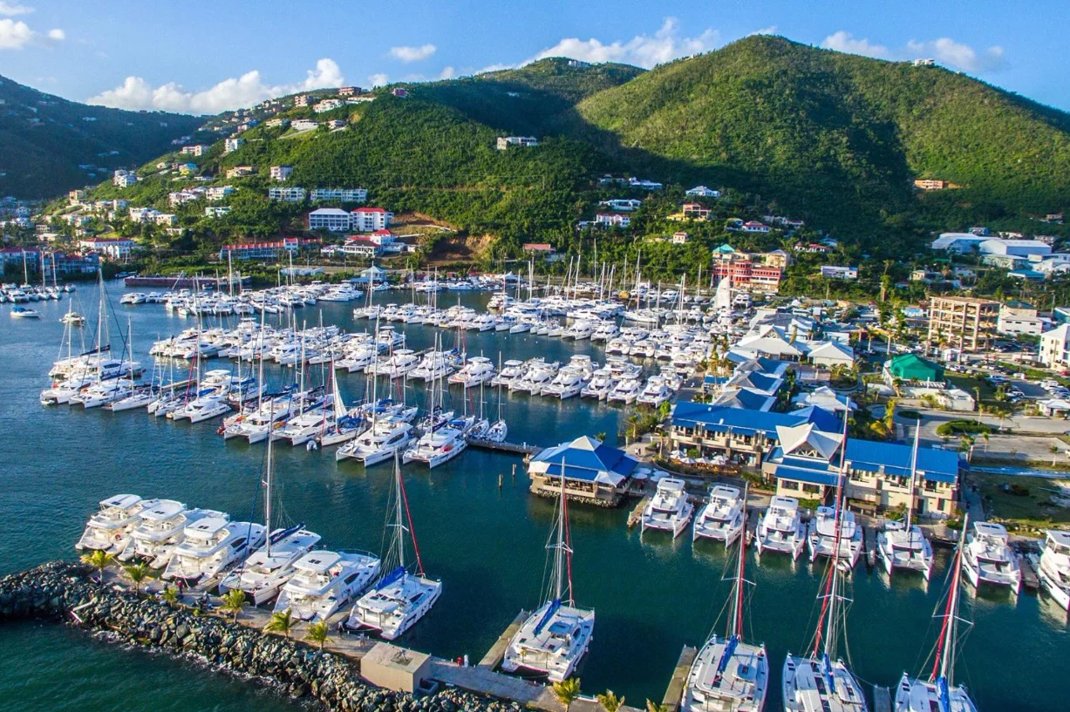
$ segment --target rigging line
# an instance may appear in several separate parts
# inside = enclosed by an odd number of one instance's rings
[[[398,471],[399,486],[409,528],[410,535],[414,546],[414,551],[417,561],[417,573],[421,576],[425,576],[421,557],[414,529],[404,484],[404,479]]]

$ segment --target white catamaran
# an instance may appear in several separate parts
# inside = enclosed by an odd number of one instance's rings
[[[927,582],[930,578],[934,559],[932,547],[919,526],[913,522],[913,513],[915,501],[914,494],[919,433],[922,428],[918,427],[915,432],[915,438],[912,457],[907,507],[904,522],[887,521],[876,537],[877,554],[887,574],[891,575],[895,569],[911,570],[920,572]]]

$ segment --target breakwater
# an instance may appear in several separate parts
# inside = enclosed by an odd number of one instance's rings
[[[372,686],[359,677],[359,665],[342,656],[277,635],[269,635],[212,615],[207,615],[115,587],[99,585],[85,566],[64,562],[52,562],[0,579],[0,622],[43,620],[66,623],[91,632],[107,633],[114,641],[182,656],[195,655],[217,670],[268,680],[295,701],[313,702],[330,711],[348,712],[520,712],[520,705],[448,687],[431,695],[419,697]]]

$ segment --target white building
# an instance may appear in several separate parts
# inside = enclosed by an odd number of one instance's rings
[[[534,147],[538,145],[538,141],[536,137],[517,136],[497,137],[497,150],[502,151],[506,150],[511,146],[516,146],[525,148],[530,147]]]
[[[984,242],[990,239],[987,235],[979,235],[971,233],[953,232],[941,233],[938,238],[932,242],[931,247],[934,251],[943,251],[959,253],[959,254],[977,251],[980,245]]]
[[[245,143],[245,139],[239,138],[226,138],[224,146],[224,153],[228,154],[237,150]]]
[[[135,243],[132,239],[116,238],[112,239],[100,238],[89,238],[80,240],[78,244],[79,249],[93,251],[112,259],[123,259],[127,258],[135,247]]]
[[[384,229],[391,224],[394,214],[378,207],[364,207],[350,211],[351,221],[350,229],[359,232],[371,232]]]
[[[306,196],[306,190],[301,187],[273,187],[268,189],[268,194],[269,200],[283,202],[301,202],[305,200]]]
[[[601,213],[596,215],[595,224],[604,227],[626,227],[630,225],[631,216],[613,213]]]
[[[294,107],[307,107],[312,97],[308,95],[303,94],[295,96],[294,101]]]
[[[362,203],[366,201],[367,197],[367,190],[362,188],[316,188],[311,191],[311,198],[312,202],[321,202],[332,201]]]
[[[1037,240],[1021,239],[987,239],[979,245],[980,254],[1001,257],[1011,257],[1028,258],[1033,256],[1046,257],[1052,253],[1052,246]]]
[[[1055,328],[1042,334],[1040,338],[1039,359],[1042,363],[1051,368],[1065,368],[1070,367],[1070,323],[1065,323]]]
[[[170,206],[178,206],[201,199],[204,195],[204,190],[199,188],[193,189],[183,190],[169,193],[168,198]]]
[[[209,206],[205,208],[205,216],[211,218],[217,218],[222,217],[230,213],[232,207],[228,206]]]
[[[153,216],[153,222],[158,225],[171,226],[177,225],[178,221],[178,216],[174,214],[158,213]]]
[[[651,191],[662,189],[663,183],[642,179],[630,178],[628,183],[630,187]]]
[[[199,145],[190,145],[182,147],[181,152],[183,155],[201,156],[205,155],[210,149],[210,147],[206,145]]]
[[[343,209],[337,208],[320,208],[310,212],[308,216],[308,223],[310,231],[323,229],[332,232],[345,232],[351,230],[351,214]]]
[[[612,199],[600,201],[599,205],[604,206],[617,211],[633,211],[638,209],[642,205],[642,201],[637,199]]]
[[[228,169],[226,172],[226,178],[238,178],[252,175],[256,172],[254,166],[244,165]]]
[[[344,101],[334,98],[328,98],[316,103],[313,107],[313,111],[316,113],[323,113],[346,106],[345,105]]]
[[[126,188],[134,185],[139,181],[137,176],[134,172],[130,172],[120,169],[113,172],[113,185],[122,188]]]
[[[208,187],[205,193],[207,199],[213,202],[222,200],[234,193],[235,189],[229,185],[224,186]]]
[[[855,267],[850,267],[825,265],[820,268],[820,276],[831,279],[854,280],[858,278],[858,269]]]
[[[719,198],[721,195],[720,191],[714,190],[702,185],[700,185],[686,191],[685,194],[689,196],[715,198]]]
[[[996,328],[997,332],[1012,335],[1026,334],[1039,336],[1042,332],[1046,322],[1037,316],[1037,309],[1031,304],[1015,300],[1011,300],[1001,304]]]
[[[302,132],[314,130],[319,126],[318,122],[308,119],[296,119],[291,122],[291,128],[296,132]]]
[[[271,166],[270,171],[270,178],[275,181],[282,182],[286,181],[292,175],[293,169],[291,166],[279,165]]]

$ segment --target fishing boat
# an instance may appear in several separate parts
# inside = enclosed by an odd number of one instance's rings
[[[745,511],[745,501],[738,488],[725,485],[716,485],[710,492],[709,500],[699,511],[695,519],[693,530],[693,539],[706,538],[722,542],[729,548],[743,532],[746,520]]]
[[[19,306],[15,306],[10,310],[9,315],[11,318],[24,319],[40,319],[40,314],[35,310]]]
[[[759,521],[756,540],[757,550],[760,555],[767,551],[790,554],[794,560],[801,555],[806,544],[806,531],[802,521],[798,502],[795,498],[776,496],[770,500],[770,506]]]
[[[821,616],[817,625],[810,655],[794,657],[790,652],[786,657],[782,675],[782,696],[785,712],[867,712],[867,704],[861,687],[846,662],[836,655],[841,637],[845,637],[846,621],[845,597],[842,590],[846,585],[845,566],[841,564],[840,556],[842,548],[837,537],[832,546],[832,564],[826,568],[825,577],[819,595],[821,602]],[[844,510],[844,490],[846,458],[842,458],[835,494],[834,509],[837,514],[835,530],[838,538],[841,531],[840,524]],[[846,445],[846,425],[842,441]]]
[[[745,570],[745,540],[738,536],[739,542],[736,554],[735,576],[731,580],[733,584],[727,631],[724,637],[713,634],[696,656],[686,679],[680,707],[682,712],[762,712],[769,687],[769,660],[764,644],[754,644],[743,641],[744,600]]]
[[[876,537],[877,555],[888,575],[892,575],[895,569],[915,571],[920,572],[926,581],[930,580],[934,559],[932,546],[919,526],[912,521],[915,501],[916,468],[919,436],[921,427],[915,429],[915,437],[912,457],[907,506],[903,522],[887,521]]]
[[[576,607],[573,596],[572,569],[571,561],[573,552],[568,525],[567,500],[563,476],[558,500],[556,524],[552,531],[546,548],[552,553],[552,572],[546,601],[528,617],[510,640],[501,664],[502,670],[512,673],[518,672],[546,677],[552,682],[560,682],[571,676],[586,653],[592,640],[595,617],[595,610]],[[564,457],[561,464],[563,474],[565,470]]]
[[[968,526],[968,516],[966,514],[955,556],[948,578],[947,602],[941,614],[939,605],[935,617],[943,619],[931,672],[927,679],[915,678],[904,672],[895,694],[895,712],[977,712],[965,686],[954,684],[955,665],[961,636],[958,630],[960,624],[966,622],[960,617],[961,579]]]
[[[1070,532],[1055,530],[1048,530],[1037,568],[1041,586],[1065,609],[1070,609]]]
[[[667,531],[671,532],[674,538],[678,536],[687,528],[694,510],[686,492],[684,479],[665,477],[657,482],[655,494],[644,508],[641,518],[641,531],[645,532],[649,529]]]
[[[428,578],[425,574],[405,493],[399,458],[395,455],[394,517],[386,525],[394,531],[384,560],[390,570],[370,590],[356,602],[345,624],[349,628],[355,630],[368,629],[376,631],[385,639],[392,640],[402,635],[427,614],[441,594],[442,582]],[[411,538],[416,560],[415,573],[407,569],[405,551],[407,538]]]
[[[1007,531],[1003,525],[990,522],[981,521],[973,523],[973,530],[968,534],[963,560],[963,571],[970,582],[975,588],[983,584],[1009,587],[1012,592],[1017,594],[1021,588],[1022,576],[1017,557],[1011,548]]]
[[[281,589],[274,607],[275,612],[289,611],[295,617],[302,620],[313,622],[326,620],[368,587],[380,572],[380,559],[374,555],[358,552],[338,552],[323,550],[314,550],[305,554],[294,562],[294,574]]]

